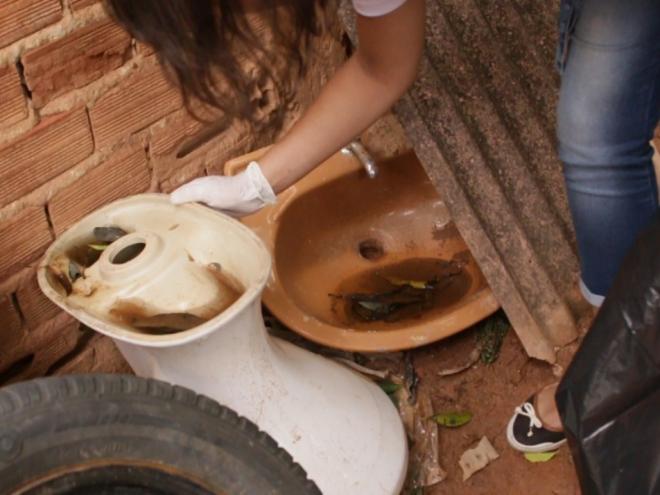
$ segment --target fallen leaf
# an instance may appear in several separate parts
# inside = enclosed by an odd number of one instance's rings
[[[475,447],[467,450],[462,454],[459,460],[459,464],[463,472],[463,482],[470,478],[473,474],[486,467],[491,462],[499,457],[499,455],[490,442],[487,437],[484,436]]]
[[[547,452],[531,453],[529,452],[524,454],[524,456],[528,461],[533,463],[546,462],[552,459],[557,455],[557,451]]]
[[[392,382],[388,380],[383,380],[378,383],[380,387],[385,393],[389,395],[393,394],[402,388],[402,385],[397,383]]]
[[[90,248],[96,251],[104,251],[108,246],[108,244],[88,244],[89,248]]]
[[[468,412],[445,412],[433,415],[430,419],[431,419],[440,425],[451,428],[459,427],[464,425],[471,421],[472,417],[472,413]]]

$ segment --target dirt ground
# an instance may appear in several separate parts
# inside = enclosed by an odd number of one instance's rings
[[[470,361],[470,356],[479,344],[477,340],[478,325],[449,338],[409,352],[413,367],[418,378],[417,389],[418,402],[423,395],[431,399],[433,413],[468,411],[473,415],[471,422],[457,428],[438,427],[439,449],[439,465],[447,474],[444,480],[424,490],[422,495],[580,495],[579,486],[568,446],[562,446],[554,458],[544,463],[531,463],[508,445],[506,438],[506,426],[515,408],[541,387],[557,380],[551,365],[528,357],[511,327],[506,334],[496,360],[491,364],[484,364],[480,361],[464,371],[450,376],[442,376],[442,372],[462,367]],[[464,451],[475,446],[482,436],[486,436],[499,454],[499,458],[464,482],[458,461]],[[266,311],[266,322],[272,334],[323,355],[349,358],[349,354],[344,354],[309,342],[287,329]],[[388,371],[401,380],[404,374],[406,356],[400,353],[361,356],[368,368]],[[578,346],[577,341],[559,350],[555,372],[559,374],[567,367]],[[578,325],[580,336],[584,334],[594,316],[592,312],[584,315]],[[490,318],[503,318],[497,314]]]
[[[528,358],[513,331],[509,331],[505,338],[497,361],[489,365],[479,363],[463,373],[451,376],[438,376],[439,371],[459,366],[466,361],[476,342],[475,330],[471,329],[447,340],[413,351],[413,362],[420,379],[419,393],[429,393],[435,412],[465,410],[474,414],[471,422],[457,429],[439,428],[440,463],[448,475],[444,481],[424,491],[424,495],[572,495],[579,494],[578,484],[568,447],[562,446],[555,458],[545,463],[530,463],[519,453],[510,448],[506,440],[506,425],[515,407],[541,386],[556,380],[550,365]],[[474,446],[485,434],[499,453],[499,458],[464,482],[458,460],[465,450]]]

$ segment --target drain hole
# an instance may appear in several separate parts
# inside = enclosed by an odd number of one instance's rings
[[[374,238],[361,241],[358,248],[360,254],[363,258],[368,260],[373,261],[377,260],[383,257],[385,253],[382,245],[380,241]]]
[[[144,249],[146,245],[143,241],[138,243],[132,244],[125,247],[115,254],[111,261],[114,264],[123,264],[128,262],[136,258]]]

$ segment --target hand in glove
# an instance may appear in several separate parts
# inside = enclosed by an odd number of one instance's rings
[[[234,176],[210,176],[195,179],[172,192],[170,196],[171,203],[178,204],[190,202],[200,202],[234,216],[243,216],[248,215],[260,209],[267,204],[272,204],[276,202],[276,196],[268,181],[263,174],[258,162],[251,162],[244,171]]]

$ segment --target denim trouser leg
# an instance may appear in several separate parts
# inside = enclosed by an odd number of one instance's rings
[[[626,253],[640,230],[647,226],[658,209],[658,195],[649,142],[660,115],[660,0],[582,0],[575,10],[577,0],[563,0],[561,26],[568,32],[563,39],[564,52],[559,57],[563,70],[558,116],[559,153],[564,166],[569,203],[577,236],[583,282],[591,293],[598,295],[606,294]]]

